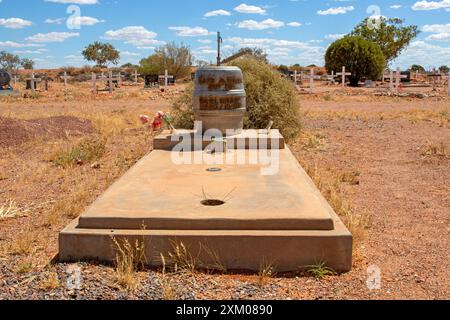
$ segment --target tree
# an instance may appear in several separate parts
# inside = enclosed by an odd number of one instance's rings
[[[420,65],[415,64],[411,66],[410,70],[414,72],[418,71],[419,72],[424,72],[426,71],[424,67]]]
[[[154,54],[140,61],[140,65],[139,72],[142,74],[163,74],[168,69],[169,74],[179,78],[187,77],[191,75],[192,58],[191,49],[183,44],[178,45],[174,42],[172,42],[160,47],[156,49]]]
[[[8,72],[12,72],[18,70],[21,65],[21,61],[19,56],[17,55],[12,54],[5,51],[1,51],[0,54],[0,69],[4,69],[8,71]]]
[[[32,70],[34,68],[35,62],[33,60],[25,58],[21,60],[21,66],[26,70]]]
[[[375,43],[366,40],[360,37],[353,37],[347,36],[331,44],[325,55],[326,67],[329,72],[334,71],[336,72],[341,71],[343,66],[345,66],[347,71],[353,74],[349,77],[351,86],[357,86],[360,79],[364,77],[373,80],[377,80],[384,70],[385,64],[386,62],[381,48]]]
[[[399,56],[400,54],[420,32],[417,25],[403,26],[404,20],[397,18],[391,18],[379,17],[379,28],[370,23],[372,18],[367,18],[357,26],[355,28],[350,35],[353,36],[359,36],[367,40],[378,44],[384,54],[387,64]]]
[[[87,61],[92,61],[96,63],[98,67],[107,67],[107,63],[112,63],[116,65],[118,64],[120,57],[120,52],[114,48],[114,46],[108,43],[93,42],[94,43],[85,48],[82,54]]]
[[[260,48],[255,48],[245,47],[247,48],[242,48],[237,52],[240,53],[244,53],[244,52],[251,56],[257,60],[265,63],[269,63],[267,56],[268,58],[268,56],[264,49]]]
[[[450,68],[448,66],[444,65],[439,68],[440,72],[441,72],[445,74],[449,74],[450,70]]]
[[[128,63],[124,64],[120,67],[123,69],[135,69],[139,68],[139,66],[131,63]]]
[[[283,74],[287,75],[289,74],[289,70],[288,66],[284,65],[280,65],[278,68],[278,71]]]

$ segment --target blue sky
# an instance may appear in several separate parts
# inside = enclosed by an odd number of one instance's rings
[[[450,65],[450,0],[418,1],[380,0],[376,1],[356,0],[230,0],[172,0],[168,1],[144,0],[0,0],[0,49],[15,53],[35,60],[38,68],[49,68],[72,65],[79,66],[87,64],[80,55],[84,47],[95,40],[111,42],[121,51],[121,63],[136,62],[152,53],[154,48],[169,41],[183,42],[191,47],[197,60],[215,61],[215,32],[221,31],[224,39],[224,55],[230,54],[243,46],[264,47],[272,62],[281,64],[322,65],[324,52],[331,42],[352,30],[355,25],[366,17],[373,15],[404,18],[408,24],[417,24],[423,32],[391,67],[407,67],[416,62],[428,68],[445,64]]]

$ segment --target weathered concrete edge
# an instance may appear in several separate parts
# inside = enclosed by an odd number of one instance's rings
[[[144,242],[149,265],[160,266],[160,252],[167,257],[167,253],[172,251],[174,243],[183,243],[194,257],[196,257],[206,265],[215,264],[213,257],[205,252],[205,248],[217,254],[223,264],[230,270],[249,270],[258,271],[263,262],[272,262],[278,272],[296,271],[302,267],[324,261],[337,272],[346,272],[352,269],[352,237],[343,224],[337,224],[336,230],[329,231],[223,231],[201,230],[197,231],[179,230],[118,230],[78,229],[78,218],[60,233],[59,239],[60,251],[59,260],[65,262],[73,262],[94,260],[98,261],[111,262],[115,257],[113,238],[120,239],[126,238],[132,241],[138,240]]]

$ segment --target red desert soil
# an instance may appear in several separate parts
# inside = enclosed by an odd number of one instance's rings
[[[69,135],[80,135],[92,133],[93,129],[90,121],[66,116],[61,116],[57,117],[53,117],[28,121],[26,120],[20,120],[3,117],[0,117],[0,147],[11,147],[18,146],[32,139],[42,138],[59,139],[66,137]]]
[[[52,261],[57,254],[57,233],[74,217],[63,214],[50,224],[46,223],[54,204],[40,206],[17,217],[0,221],[0,299],[156,299],[167,298],[167,288],[172,289],[176,299],[443,299],[450,299],[449,240],[450,222],[450,100],[404,100],[381,98],[343,97],[336,101],[327,101],[323,96],[301,96],[303,123],[312,143],[302,143],[300,139],[290,144],[293,151],[304,167],[315,167],[325,177],[347,175],[354,178],[342,181],[343,197],[356,211],[366,213],[371,220],[365,236],[357,245],[353,270],[346,274],[325,277],[319,280],[303,274],[281,275],[266,279],[262,286],[257,275],[235,274],[220,275],[197,272],[168,273],[164,279],[159,270],[146,270],[136,274],[139,284],[136,290],[128,291],[119,287],[114,267],[81,262],[75,266],[81,269],[82,285],[78,291],[66,287],[70,266]],[[27,208],[27,204],[51,201],[69,204],[79,203],[79,207],[69,209],[78,214],[145,153],[151,150],[151,138],[142,131],[124,131],[118,135],[108,137],[107,152],[101,160],[101,169],[93,169],[89,166],[77,167],[64,170],[46,162],[39,156],[44,146],[37,146],[0,157],[0,205],[7,199],[16,199],[19,207]],[[141,106],[130,110],[130,103],[119,99],[106,101],[102,111],[111,116],[138,115],[146,109],[156,110],[165,108],[166,103],[141,101]],[[377,266],[381,272],[381,290],[369,290],[367,283],[369,266]],[[13,111],[22,118],[29,119],[30,105],[7,104],[0,115]],[[27,167],[42,168],[45,178],[25,178]],[[67,102],[53,102],[52,109],[57,112],[67,110]],[[34,107],[38,114],[44,110],[44,105]],[[136,123],[130,123],[128,129],[136,128]],[[87,194],[83,193],[79,188],[87,188]],[[31,240],[23,235],[33,234]]]

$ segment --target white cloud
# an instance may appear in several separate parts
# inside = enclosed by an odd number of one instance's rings
[[[231,16],[231,13],[228,11],[221,9],[220,10],[216,10],[205,13],[204,17],[208,17],[221,16]]]
[[[0,41],[0,48],[4,47],[5,48],[17,48],[36,47],[40,47],[44,46],[42,44],[24,43],[19,43],[11,41],[3,41],[5,42]]]
[[[40,33],[39,33],[25,39],[28,41],[38,43],[64,42],[67,39],[74,37],[78,37],[80,34],[78,33],[68,32],[52,32],[44,34]]]
[[[10,18],[6,19],[2,18],[0,20],[0,26],[3,26],[7,28],[14,29],[21,29],[32,25],[33,23],[30,21],[19,18]]]
[[[435,41],[450,41],[450,33],[435,33],[437,34],[433,34],[427,37],[426,40]]]
[[[448,58],[450,55],[450,46],[444,46],[434,45],[429,43],[425,41],[413,41],[410,45],[405,51],[393,64],[398,65],[404,68],[411,66],[413,64],[420,64],[427,68],[433,67],[437,67],[448,64]]]
[[[329,34],[325,36],[325,39],[332,40],[337,40],[342,38],[347,34]]]
[[[448,24],[441,24],[425,25],[421,28],[423,32],[433,33],[426,38],[426,40],[435,41],[446,41],[450,40],[450,23]]]
[[[86,5],[90,5],[97,4],[100,2],[97,0],[45,0],[45,2],[59,3],[64,4],[73,4]]]
[[[441,9],[450,8],[450,0],[445,0],[441,1],[419,1],[415,3],[412,7],[413,10],[418,11],[425,11]]]
[[[194,27],[181,26],[177,27],[169,27],[170,30],[177,31],[176,35],[183,37],[188,37],[207,36],[213,34],[213,33],[202,27]]]
[[[322,15],[332,15],[345,14],[354,10],[355,8],[352,6],[348,6],[346,7],[342,7],[330,8],[326,10],[321,10],[317,11],[317,14]]]
[[[208,44],[212,43],[212,40],[206,39],[198,39],[197,41],[200,43],[204,44]]]
[[[391,5],[390,8],[393,9],[397,10],[398,9],[402,8],[402,5],[394,4],[396,5]]]
[[[435,33],[441,33],[450,32],[450,23],[448,24],[441,24],[425,25],[422,27],[422,31],[424,32]]]
[[[164,42],[154,39],[157,37],[157,33],[148,30],[142,26],[129,26],[121,29],[115,30],[111,30],[107,31],[102,39],[123,41],[127,44],[133,45],[137,47],[143,47],[163,44]]]
[[[254,20],[246,20],[239,23],[238,26],[239,28],[243,28],[251,30],[261,30],[284,27],[284,22],[271,19],[267,19],[259,22]]]
[[[298,22],[291,22],[286,25],[293,27],[298,27],[302,26],[302,24]]]
[[[60,18],[52,19],[49,18],[45,20],[44,23],[49,24],[56,24],[60,25],[60,24],[64,23],[65,19],[64,18]]]
[[[251,14],[259,14],[263,15],[266,14],[266,10],[260,7],[251,5],[248,5],[244,3],[234,8],[234,10],[240,13]]]
[[[91,26],[100,23],[105,21],[103,20],[99,20],[99,19],[87,16],[82,16],[76,17],[77,16],[68,18],[67,22],[68,26]]]

